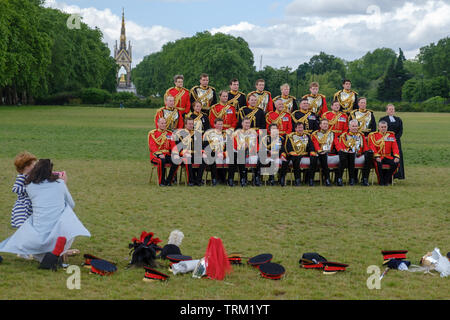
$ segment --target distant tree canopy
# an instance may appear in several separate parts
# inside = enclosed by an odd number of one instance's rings
[[[66,91],[75,91],[89,87],[100,88],[114,91],[116,86],[116,64],[106,44],[102,42],[103,35],[99,29],[91,29],[84,23],[80,23],[80,29],[68,29],[67,22],[69,15],[55,9],[43,8],[43,0],[0,0],[0,69],[0,104],[32,103],[36,97],[40,97]]]
[[[250,79],[255,72],[253,55],[246,41],[241,38],[219,33],[212,35],[208,32],[202,32],[190,38],[184,38],[164,45],[161,51],[145,57],[141,63],[133,70],[132,77],[139,93],[146,95],[163,95],[169,86],[173,86],[173,77],[177,74],[183,74],[185,78],[184,85],[189,89],[199,83],[200,74],[207,73],[210,77],[210,84],[219,90],[228,88],[229,81],[233,78],[239,78],[241,89],[249,90],[251,86]]]

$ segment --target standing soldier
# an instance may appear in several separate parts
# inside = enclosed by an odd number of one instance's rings
[[[158,118],[157,129],[150,131],[148,135],[148,142],[150,154],[150,160],[153,164],[157,166],[158,176],[160,186],[171,186],[174,177],[178,167],[178,165],[174,164],[171,157],[172,151],[176,152],[176,145],[173,138],[172,132],[166,130],[166,120],[163,118]],[[165,179],[166,163],[171,165],[169,174],[167,179]]]
[[[333,101],[338,100],[341,106],[341,111],[349,115],[354,108],[354,106],[357,102],[358,99],[357,95],[358,96],[357,92],[351,90],[351,81],[347,79],[344,79],[342,83],[343,85],[343,89],[337,92],[334,96]]]
[[[302,97],[302,98],[307,98],[310,106],[310,110],[314,113],[319,117],[322,117],[323,114],[328,111],[328,109],[325,95],[321,94],[319,94],[319,84],[316,82],[312,82],[310,85],[310,94],[308,94]]]
[[[332,111],[325,112],[322,117],[322,118],[326,118],[329,122],[329,130],[332,130],[336,135],[338,138],[343,133],[348,131],[348,116],[344,113],[340,111],[340,105],[338,101],[334,101],[331,106]]]
[[[209,86],[209,74],[203,73],[200,77],[200,85],[194,86],[190,91],[190,101],[192,106],[194,101],[199,101],[202,105],[202,111],[208,115],[209,115],[209,111],[211,106],[217,103],[217,100],[215,88]]]
[[[350,115],[350,118],[358,121],[359,125],[359,131],[367,137],[369,133],[376,131],[376,122],[374,114],[371,110],[366,109],[367,104],[367,100],[364,96],[358,99],[358,103],[359,109],[353,110]]]
[[[363,186],[369,186],[368,179],[373,159],[373,152],[369,151],[368,145],[365,136],[359,132],[358,120],[351,120],[349,124],[349,131],[342,134],[339,138],[338,152],[339,158],[339,179],[338,186],[343,186],[342,179],[343,172],[347,167],[349,175],[349,185],[355,185],[356,177],[355,163],[363,161],[364,165],[362,183]]]
[[[310,134],[315,131],[319,130],[319,119],[317,115],[310,110],[309,105],[308,99],[305,98],[300,101],[300,110],[295,111],[291,116],[292,120],[292,128],[299,122],[304,123],[304,129],[306,133]]]
[[[253,94],[248,97],[248,106],[241,108],[238,114],[238,123],[237,128],[243,128],[242,122],[244,118],[248,118],[251,124],[251,128],[258,130],[261,129],[266,129],[266,123],[265,114],[262,109],[257,107],[258,98],[256,94]]]
[[[269,126],[273,124],[277,126],[280,136],[284,136],[292,132],[292,119],[290,113],[287,111],[285,111],[285,106],[282,100],[279,99],[275,101],[275,111],[270,112],[266,114],[266,120],[267,130],[269,130]]]
[[[174,105],[175,105],[176,110],[177,108],[181,117],[190,112],[191,105],[190,102],[190,97],[189,90],[183,87],[184,81],[184,75],[176,75],[174,78],[174,82],[175,86],[167,90],[165,94],[164,99],[169,95],[174,97],[175,101]]]
[[[264,90],[265,86],[265,80],[261,79],[257,79],[255,84],[256,90],[257,91],[253,91],[247,95],[247,104],[249,104],[249,98],[254,94],[257,98],[256,106],[261,109],[262,109],[264,113],[268,113],[269,111],[273,111],[273,102],[271,94],[269,91]]]
[[[400,160],[399,151],[394,132],[387,131],[388,125],[386,121],[380,121],[378,127],[378,131],[370,133],[368,137],[369,148],[374,152],[373,156],[375,160],[375,167],[378,178],[379,185],[386,186],[392,183],[392,177],[398,168]],[[388,170],[382,170],[383,163],[389,165],[390,169]]]
[[[207,115],[202,111],[202,106],[200,102],[199,101],[195,101],[192,105],[193,111],[188,113],[186,116],[186,120],[187,119],[189,118],[194,120],[194,130],[199,131],[203,133],[210,128],[209,120]]]
[[[302,122],[298,122],[295,127],[294,132],[286,136],[285,143],[285,151],[287,155],[287,161],[283,163],[283,166],[281,171],[282,181],[284,184],[284,178],[287,172],[289,162],[292,161],[295,180],[295,186],[301,186],[301,164],[309,165],[309,169],[304,179],[305,182],[308,181],[310,186],[314,186],[314,176],[317,166],[317,155],[315,151],[314,146],[310,137],[304,130],[304,125]]]
[[[333,132],[329,130],[329,124],[327,119],[322,119],[320,122],[320,130],[314,132],[311,137],[312,141],[314,145],[315,151],[318,155],[320,164],[322,170],[323,180],[326,186],[331,186],[329,168],[329,164],[338,162],[339,158],[336,154],[336,149],[338,145],[338,140],[336,136]]]
[[[283,102],[284,111],[287,112],[291,113],[299,109],[298,108],[297,102],[295,97],[290,95],[290,87],[288,83],[284,84],[280,87],[281,92],[281,96],[278,96],[273,99],[274,103],[275,102],[279,99]]]
[[[228,98],[229,92],[222,90],[219,95],[220,102],[211,107],[209,117],[209,121],[210,127],[214,127],[215,119],[219,118],[223,120],[223,127],[226,129],[235,129],[237,125],[237,116],[236,109],[233,105],[229,104]]]
[[[230,90],[228,93],[228,100],[227,104],[233,106],[237,112],[242,108],[246,106],[247,104],[246,100],[246,96],[243,92],[239,91],[239,80],[235,78],[230,81]]]
[[[175,98],[169,94],[165,99],[165,103],[166,105],[158,110],[155,116],[155,124],[158,128],[158,122],[160,118],[164,118],[166,121],[166,126],[167,130],[172,131],[183,128],[184,124],[182,115],[181,117],[179,111],[175,107]]]

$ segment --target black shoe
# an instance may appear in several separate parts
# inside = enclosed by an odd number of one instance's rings
[[[192,182],[190,182],[189,181],[188,186],[193,187],[191,186],[196,186],[196,183]]]
[[[301,179],[295,179],[295,186],[301,186]]]
[[[352,177],[350,180],[349,178],[349,184],[350,186],[354,186],[355,185],[355,181]]]
[[[342,178],[338,178],[336,181],[336,185],[340,187],[344,186],[343,185],[343,183]]]
[[[326,179],[324,183],[326,185],[324,186],[330,187],[332,185],[329,179]]]
[[[216,186],[217,184],[217,180],[216,179],[212,179],[212,186]]]
[[[280,179],[280,186],[283,187],[285,186],[285,176],[281,176]]]
[[[262,185],[261,184],[259,176],[255,177],[255,178],[253,182],[253,185],[258,187]]]
[[[369,183],[367,178],[363,178],[361,185],[364,186],[369,186]]]
[[[234,183],[233,179],[228,179],[228,186],[233,187],[234,187]]]
[[[270,185],[273,186],[275,185],[275,181],[273,177],[270,177],[269,182]]]
[[[247,183],[246,179],[240,179],[240,183],[242,187],[244,187],[248,184]]]
[[[312,187],[314,186],[314,179],[309,179],[309,186]]]

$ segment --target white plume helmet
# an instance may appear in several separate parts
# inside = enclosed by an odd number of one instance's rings
[[[179,230],[174,230],[169,234],[168,244],[172,244],[177,246],[178,247],[180,246],[184,237],[184,233]]]

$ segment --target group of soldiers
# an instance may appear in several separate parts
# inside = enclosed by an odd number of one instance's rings
[[[215,89],[209,85],[209,75],[202,74],[198,85],[189,90],[183,87],[184,79],[181,74],[174,77],[174,87],[168,89],[164,97],[165,106],[158,110],[155,117],[156,129],[148,133],[148,140],[151,162],[158,168],[159,186],[170,186],[176,178],[176,172],[180,165],[185,166],[189,186],[203,185],[203,175],[207,167],[211,168],[212,186],[220,183],[234,186],[234,177],[237,170],[241,187],[248,185],[247,171],[252,170],[252,184],[260,187],[262,169],[269,177],[269,185],[276,185],[275,177],[278,173],[278,184],[285,187],[287,170],[292,162],[296,187],[305,184],[314,187],[314,174],[320,168],[324,185],[331,186],[329,167],[336,167],[335,184],[343,187],[343,173],[347,168],[349,185],[359,184],[356,166],[362,170],[361,185],[368,186],[369,172],[374,165],[380,185],[389,185],[399,164],[400,154],[394,133],[387,130],[387,121],[380,121],[377,125],[373,112],[367,109],[367,99],[359,96],[351,87],[351,80],[343,80],[343,88],[334,95],[330,111],[327,106],[326,97],[319,93],[319,83],[313,82],[310,86],[310,93],[302,97],[299,102],[290,93],[289,84],[283,84],[280,88],[282,94],[274,98],[265,88],[265,82],[262,78],[256,81],[255,90],[246,95],[239,90],[239,79],[232,79],[229,84],[230,89],[221,91],[217,94]],[[166,177],[166,167],[170,168]]]

